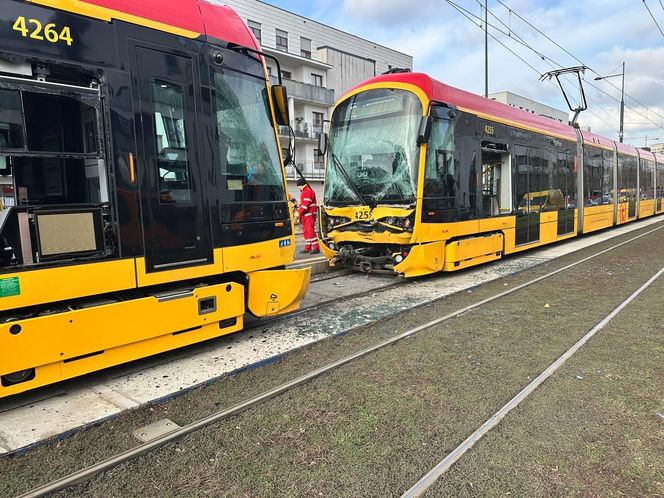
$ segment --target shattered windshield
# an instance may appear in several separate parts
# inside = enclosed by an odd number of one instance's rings
[[[333,115],[330,132],[330,158],[326,169],[325,202],[331,205],[364,204],[363,200],[368,203],[411,204],[415,202],[419,148],[417,142],[417,135],[422,113],[421,101],[413,94],[402,90],[390,89],[377,89],[360,93],[348,99],[337,107]]]
[[[269,114],[269,106],[264,80],[229,70],[223,73],[217,71],[214,75],[214,80],[218,144],[222,161],[221,171],[227,189],[233,196],[235,202],[259,201],[281,201],[285,199],[283,176],[274,133]]]

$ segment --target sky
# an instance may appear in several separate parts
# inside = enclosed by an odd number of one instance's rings
[[[664,142],[664,37],[646,9],[646,4],[664,31],[664,3],[659,0],[540,0],[488,0],[489,21],[489,42],[489,92],[510,91],[564,110],[567,106],[559,87],[550,81],[539,81],[539,75],[555,68],[585,65],[589,67],[583,76],[588,110],[581,113],[579,124],[591,127],[593,132],[614,139],[618,138],[621,76],[595,82],[594,77],[621,73],[625,61],[625,142],[638,146],[655,143]],[[414,70],[425,72],[445,83],[482,95],[484,91],[484,30],[477,25],[483,16],[480,0],[453,0],[474,20],[475,25],[445,0],[265,0],[266,2],[414,56]],[[578,86],[572,78],[563,82],[573,101],[578,101]],[[519,15],[554,41],[553,42],[524,22]],[[511,54],[500,42],[518,55]]]

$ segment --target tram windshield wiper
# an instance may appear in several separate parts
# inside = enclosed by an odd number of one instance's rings
[[[371,205],[363,196],[359,191],[345,168],[340,161],[334,152],[330,149],[330,155],[336,168],[343,176],[355,197],[364,205],[371,206]]]

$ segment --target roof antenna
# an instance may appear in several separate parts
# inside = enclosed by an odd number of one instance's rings
[[[588,67],[583,65],[574,67],[556,69],[543,74],[540,78],[541,81],[555,77],[566,101],[570,111],[574,112],[574,116],[570,124],[572,127],[578,128],[577,120],[581,112],[587,109],[587,104],[581,76]],[[579,92],[579,102],[577,106],[573,108],[567,93],[560,80],[560,75],[569,74],[571,73],[576,74],[578,82]]]

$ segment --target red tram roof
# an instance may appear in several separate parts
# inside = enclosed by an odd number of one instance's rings
[[[32,3],[68,11],[87,16],[109,21],[115,19],[124,21],[185,36],[196,37],[204,35],[221,40],[256,49],[260,48],[253,34],[235,11],[229,7],[212,4],[204,0],[26,0]]]
[[[423,73],[395,73],[378,76],[370,79],[355,87],[351,91],[369,84],[395,82],[414,85],[418,87],[427,95],[430,100],[437,101],[453,105],[461,110],[468,111],[474,114],[521,128],[528,129],[570,140],[576,141],[575,129],[567,124],[521,110],[510,106],[442,83]],[[585,143],[591,145],[597,145],[613,149],[615,142],[605,137],[588,132],[581,131]],[[619,151],[631,155],[637,155],[636,148],[623,144],[616,143]],[[664,157],[658,155],[658,161],[664,161]]]
[[[574,129],[568,125],[509,106],[442,83],[423,73],[395,73],[391,74],[381,75],[366,81],[359,86],[375,83],[396,82],[414,85],[422,89],[430,100],[437,101],[453,105],[461,110],[465,110],[488,117],[504,121],[508,124],[512,124],[522,128],[531,128],[541,132],[576,141],[576,135]]]
[[[642,158],[650,160],[655,160],[655,155],[653,152],[644,150],[645,149],[640,149],[639,152],[639,154]]]
[[[614,145],[614,141],[602,136],[589,132],[581,130],[581,134],[584,140],[584,144],[601,146],[613,150],[615,149]],[[636,150],[632,148],[628,153],[632,155],[636,155]]]

